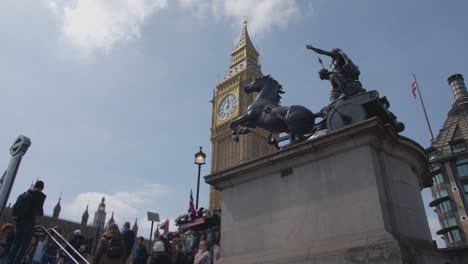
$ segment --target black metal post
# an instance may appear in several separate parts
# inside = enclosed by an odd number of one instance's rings
[[[197,188],[196,203],[196,211],[198,208],[199,192],[200,179],[201,169],[201,164],[198,164],[198,175]]]
[[[152,222],[151,227],[150,235],[149,246],[149,250],[148,250],[150,253],[151,254],[152,247],[151,245],[152,241],[153,231],[154,221],[150,221]]]

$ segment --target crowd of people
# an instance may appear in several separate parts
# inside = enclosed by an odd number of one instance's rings
[[[160,234],[157,240],[152,247],[152,253],[147,263],[150,264],[216,264],[220,258],[219,241],[211,246],[209,241],[204,239],[199,240],[193,249],[190,244],[195,242],[190,239],[176,234],[170,239]],[[136,264],[145,262],[132,262]]]
[[[84,252],[88,252],[86,240],[79,229],[74,231],[71,237],[67,240],[68,244],[56,243],[61,236],[62,232],[61,228],[57,226],[47,230],[47,234],[40,234],[34,244],[32,243],[36,218],[43,215],[43,207],[46,196],[43,192],[44,182],[38,180],[31,189],[20,195],[12,208],[16,224],[6,223],[0,229],[0,264],[21,264],[25,263],[40,264],[70,264],[75,263],[73,259],[81,263]],[[120,230],[116,223],[109,224],[97,243],[95,253],[90,256],[91,264],[216,264],[220,257],[219,244],[219,237],[215,240],[214,232],[208,231],[208,235],[204,232],[202,236],[198,236],[195,232],[187,236],[182,236],[178,234],[171,236],[158,235],[153,245],[148,245],[143,237],[136,237],[135,233],[130,229],[130,222],[125,222]]]

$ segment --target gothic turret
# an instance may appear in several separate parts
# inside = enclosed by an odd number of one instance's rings
[[[229,71],[224,80],[226,80],[235,75],[245,70],[249,71],[252,74],[257,77],[262,76],[259,60],[259,54],[255,48],[252,42],[248,33],[247,26],[247,22],[246,18],[244,18],[242,34],[237,44],[234,48],[231,53],[231,62],[229,66]]]
[[[86,225],[87,227],[87,223],[89,218],[88,208],[88,205],[87,205],[85,210],[82,216],[81,224],[82,228],[83,229]]]
[[[61,204],[60,206],[61,198],[61,194],[59,198],[59,199],[53,210],[52,224],[53,226],[57,226],[58,224],[59,215],[61,210]]]
[[[134,226],[133,224],[132,230],[134,231],[136,237],[138,232],[137,217],[135,220]]]
[[[93,227],[98,228],[102,231],[101,232],[104,230],[106,214],[105,207],[105,197],[103,197],[100,204],[99,205],[97,210],[95,213],[93,221]]]
[[[111,225],[111,224],[115,223],[114,216],[114,212],[112,212],[111,218],[109,220],[107,226]]]

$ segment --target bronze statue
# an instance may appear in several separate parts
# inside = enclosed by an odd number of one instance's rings
[[[297,105],[287,106],[281,106],[280,103],[281,96],[284,92],[281,85],[274,79],[268,75],[257,79],[253,81],[243,88],[245,93],[258,92],[257,96],[253,103],[248,106],[247,113],[231,122],[230,127],[232,131],[233,138],[237,143],[240,135],[252,132],[249,128],[261,127],[270,132],[270,134],[268,142],[277,146],[277,142],[272,138],[272,134],[281,133],[288,133],[289,143],[293,144],[306,139],[305,134],[310,134],[314,132],[315,119],[317,116],[304,106]],[[245,127],[239,130],[238,125]]]
[[[340,98],[355,95],[366,91],[362,87],[362,85],[359,81],[360,70],[352,61],[341,49],[336,48],[329,52],[314,47],[310,45],[306,45],[306,48],[314,51],[319,54],[331,57],[332,61],[330,66],[330,70],[325,69],[320,58],[319,61],[322,65],[323,69],[319,73],[320,80],[329,80],[332,86],[331,90],[330,101],[332,102]]]

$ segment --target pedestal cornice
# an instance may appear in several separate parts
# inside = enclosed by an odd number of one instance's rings
[[[306,141],[293,146],[290,146],[277,152],[212,174],[205,177],[205,182],[216,187],[214,188],[221,190],[246,182],[253,180],[264,175],[268,175],[275,172],[280,173],[290,168],[299,166],[313,160],[320,160],[340,153],[349,149],[361,146],[369,145],[377,151],[381,151],[393,157],[408,160],[412,170],[418,178],[419,185],[421,189],[432,185],[432,181],[428,169],[428,159],[423,147],[414,141],[403,136],[397,134],[391,126],[383,124],[378,118],[375,117],[352,125],[315,139]]]

